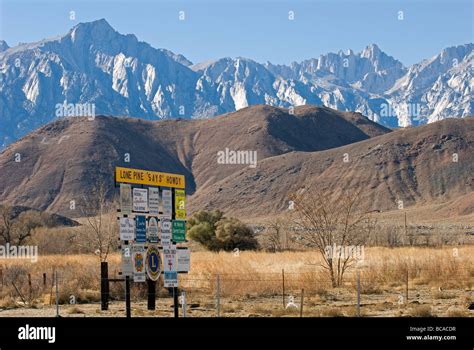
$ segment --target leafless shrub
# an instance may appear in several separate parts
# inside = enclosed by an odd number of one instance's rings
[[[374,227],[374,223],[368,213],[361,213],[357,209],[359,193],[347,193],[336,199],[328,193],[312,189],[308,189],[291,197],[295,205],[293,223],[298,227],[301,242],[308,247],[315,248],[321,253],[323,262],[322,267],[326,269],[332,282],[333,287],[341,286],[345,272],[356,263],[357,259],[351,254],[343,254],[343,250],[349,247],[359,247],[364,245]],[[342,247],[337,254],[327,254],[328,247]]]
[[[83,233],[85,237],[76,243],[89,250],[96,252],[101,262],[107,261],[109,253],[117,247],[117,221],[112,212],[112,205],[108,198],[109,187],[104,182],[99,180],[93,187],[89,194],[83,197],[79,207],[83,216],[85,217],[86,223],[83,227]]]

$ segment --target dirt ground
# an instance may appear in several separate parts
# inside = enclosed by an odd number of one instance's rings
[[[302,311],[303,317],[357,317],[357,293],[340,287],[329,292],[323,292],[319,295],[308,295],[303,297],[303,308],[301,312],[301,293],[294,293],[290,292],[286,295],[284,305],[282,295],[262,297],[249,295],[240,297],[232,296],[225,296],[220,298],[220,317],[300,317]],[[461,290],[456,289],[439,291],[424,287],[409,292],[408,304],[402,297],[406,291],[401,288],[394,288],[391,292],[378,290],[376,294],[361,294],[360,313],[362,317],[414,317],[421,316],[450,317],[454,316],[465,317],[474,317],[474,310],[468,310],[469,301],[474,300],[474,293],[471,289]],[[100,311],[100,303],[78,304],[64,304],[59,306],[59,314],[63,317],[125,317],[125,301],[110,301],[108,311]],[[216,297],[199,295],[188,292],[186,312],[186,317],[216,317],[218,314]],[[173,317],[173,299],[169,297],[156,299],[156,310],[148,310],[146,301],[132,299],[132,317]],[[18,303],[16,307],[0,310],[0,317],[56,317],[56,305],[37,305],[33,308],[25,307]],[[184,310],[180,304],[180,317]]]

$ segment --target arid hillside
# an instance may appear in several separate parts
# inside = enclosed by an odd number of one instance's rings
[[[0,184],[0,201],[59,213],[72,217],[82,216],[80,210],[70,208],[71,200],[79,202],[99,180],[110,187],[109,200],[113,198],[113,170],[116,165],[185,174],[190,211],[205,208],[217,208],[244,218],[272,215],[287,209],[289,195],[311,186],[330,191],[336,197],[345,191],[361,192],[361,210],[389,211],[397,208],[401,202],[404,207],[417,207],[440,203],[440,210],[449,210],[454,216],[471,214],[474,210],[473,196],[474,180],[474,118],[447,120],[419,127],[392,131],[373,122],[358,113],[349,113],[311,106],[297,107],[293,113],[285,109],[266,106],[254,106],[209,120],[171,120],[149,121],[101,116],[91,120],[84,118],[66,118],[50,123],[13,144],[0,154],[0,166],[2,177]],[[223,164],[218,161],[218,153],[227,150],[256,152],[257,163],[254,168],[247,164]]]
[[[137,119],[99,116],[92,120],[85,118],[72,118],[60,119],[41,128],[13,144],[0,154],[0,167],[2,174],[0,185],[0,201],[61,213],[71,216],[81,216],[79,212],[70,209],[70,200],[80,202],[94,184],[101,179],[112,188],[113,182],[113,169],[116,165],[185,174],[187,183],[187,193],[192,195],[215,184],[240,170],[246,169],[249,165],[217,164],[217,152],[227,149],[234,151],[255,151],[259,163],[264,159],[296,151],[313,152],[349,144],[389,132],[389,130],[356,113],[344,113],[325,108],[307,106],[296,108],[292,115],[287,110],[266,106],[255,106],[208,120],[179,120],[145,121]]]

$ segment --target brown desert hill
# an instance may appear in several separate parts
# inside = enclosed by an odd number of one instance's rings
[[[140,120],[136,119],[129,120],[109,117],[98,117],[93,120],[85,118],[69,118],[56,121],[41,128],[15,143],[0,154],[0,168],[3,175],[0,188],[1,200],[8,203],[19,204],[60,213],[72,217],[81,216],[81,209],[78,204],[74,210],[69,210],[71,201],[79,204],[90,191],[94,184],[103,179],[111,190],[113,185],[113,173],[115,165],[143,165],[149,163],[166,164],[165,171],[185,174],[192,179],[185,167],[160,144],[143,136],[144,131],[150,126]],[[131,159],[130,163],[124,162],[128,152]],[[15,158],[18,154],[21,158],[18,163]],[[109,192],[110,199],[113,191]]]
[[[245,169],[248,165],[222,165],[217,163],[217,153],[226,149],[232,150],[256,151],[258,161],[270,157],[294,151],[319,151],[348,144],[386,133],[391,131],[357,113],[339,112],[331,109],[311,106],[296,107],[293,114],[289,114],[288,110],[264,105],[257,105],[211,119],[184,122],[176,121],[168,121],[160,124],[160,127],[152,129],[151,137],[158,139],[177,154],[181,162],[192,171],[197,188],[200,190],[223,179],[241,169]]]
[[[113,170],[115,166],[122,166],[185,174],[188,194],[194,194],[203,191],[237,172],[247,169],[248,165],[226,165],[217,163],[217,152],[227,149],[256,151],[258,161],[292,152],[315,152],[356,142],[391,131],[356,113],[340,112],[325,108],[306,106],[295,108],[293,115],[288,110],[267,106],[253,106],[209,120],[174,120],[146,121],[138,119],[99,116],[92,120],[76,117],[57,120],[37,130],[11,145],[0,154],[1,179],[0,184],[0,201],[11,204],[22,205],[60,213],[72,217],[81,216],[80,204],[70,210],[71,201],[80,203],[94,184],[102,180],[111,188],[113,184]],[[108,195],[111,200],[113,190]],[[233,201],[240,201],[236,196]]]
[[[399,130],[363,141],[319,152],[293,152],[261,160],[255,169],[246,168],[195,194],[190,202],[193,208],[229,208],[232,214],[243,217],[269,214],[287,210],[290,193],[300,193],[311,186],[324,191],[329,190],[336,198],[344,192],[360,192],[360,209],[366,211],[385,211],[397,209],[401,200],[404,207],[429,205],[431,203],[445,203],[452,215],[466,215],[474,212],[474,118],[450,119],[419,127]]]

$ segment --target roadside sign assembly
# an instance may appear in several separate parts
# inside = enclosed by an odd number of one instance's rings
[[[121,273],[125,278],[126,284],[126,308],[128,318],[131,312],[130,303],[130,279],[134,282],[148,282],[149,308],[154,309],[154,301],[156,297],[155,284],[163,275],[163,283],[165,288],[173,288],[175,317],[178,315],[178,273],[188,273],[190,268],[190,250],[182,245],[186,243],[186,208],[185,179],[183,175],[120,167],[115,167],[115,185],[120,188],[119,229],[122,256]]]

